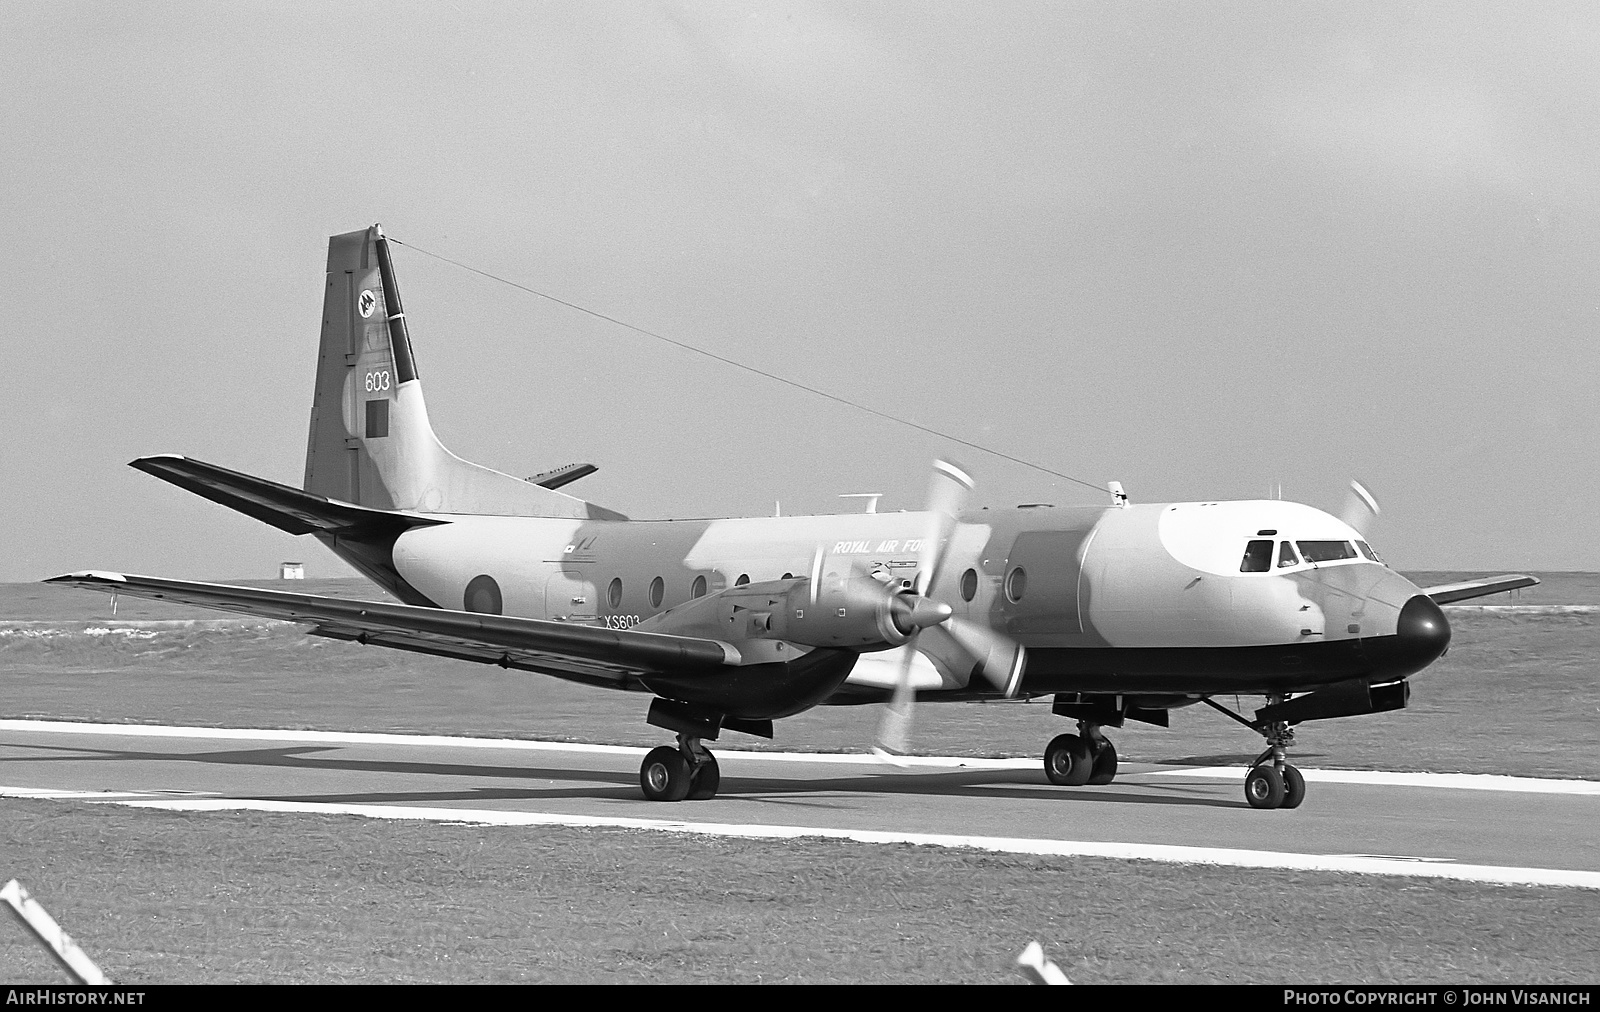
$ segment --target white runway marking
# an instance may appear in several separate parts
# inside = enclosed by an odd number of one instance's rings
[[[336,745],[383,744],[644,756],[649,748],[568,742],[385,733],[223,728],[0,719],[0,731],[112,734],[136,737],[199,738],[227,740],[312,742]],[[1362,785],[1465,789],[1550,794],[1600,795],[1600,781],[1514,777],[1501,775],[1301,769],[1308,782]],[[904,756],[895,758],[894,765],[932,769],[1030,770],[1042,767],[1040,758],[995,758]],[[874,755],[862,753],[798,753],[749,751],[713,746],[716,753],[748,759],[782,762],[814,762],[881,767],[890,766]],[[1120,774],[1118,778],[1178,776],[1242,781],[1247,771],[1242,767],[1167,767]]]
[[[1447,605],[1441,606],[1448,612],[1520,615],[1588,615],[1600,612],[1600,606],[1592,605],[1552,604],[1528,604],[1524,605]]]
[[[126,794],[107,792],[97,799],[130,807],[192,812],[245,811],[350,815],[383,819],[416,819],[461,825],[620,828],[752,839],[826,838],[873,844],[904,844],[972,849],[1037,856],[1086,857],[1237,867],[1426,877],[1510,885],[1556,886],[1600,889],[1600,872],[1456,864],[1438,859],[1361,855],[1314,855],[1280,852],[1148,844],[1093,842],[718,823],[465,809],[224,799],[220,798],[131,799]],[[94,792],[57,792],[53,796],[95,801]],[[0,796],[12,795],[16,789],[0,787]]]
[[[1527,778],[1498,775],[1301,769],[1307,782],[1461,789],[1549,794],[1600,795],[1600,782],[1574,779]],[[1242,780],[1248,772],[1242,767],[1211,767],[1163,770],[1159,775]]]
[[[234,799],[180,791],[103,791],[0,787],[0,796],[83,800],[178,811],[244,810],[349,815],[387,819],[420,819],[450,823],[504,826],[607,827],[759,839],[810,837],[873,843],[955,847],[1040,856],[1093,857],[1241,867],[1430,877],[1513,885],[1543,885],[1600,889],[1600,872],[1465,864],[1433,858],[1362,854],[1318,854],[1137,843],[1098,842],[792,826],[772,826],[453,808]],[[325,743],[330,745],[387,744],[643,755],[643,748],[572,743],[417,735],[80,723],[0,719],[0,730],[175,738]],[[1600,794],[1595,782],[1467,775],[1306,770],[1307,780],[1374,786],[1443,787],[1536,793]],[[976,759],[956,757],[914,757],[914,764],[924,768],[1034,769],[1038,759]],[[738,752],[740,759],[878,765],[876,757],[863,755]],[[1129,776],[1239,779],[1243,769],[1214,767],[1194,769],[1156,769]]]

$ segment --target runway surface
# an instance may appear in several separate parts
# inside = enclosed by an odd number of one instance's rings
[[[717,751],[722,775],[721,794],[709,801],[668,804],[643,801],[636,780],[644,749],[580,744],[373,734],[106,725],[4,720],[0,722],[0,795],[83,799],[173,809],[302,811],[509,825],[604,825],[749,837],[817,835],[886,843],[907,842],[1025,853],[1083,855],[1600,888],[1600,782],[1307,770],[1308,798],[1299,810],[1264,812],[1248,809],[1242,795],[1243,769],[1190,769],[1126,763],[1114,785],[1068,789],[1048,784],[1037,760],[918,759],[899,769],[867,756]]]

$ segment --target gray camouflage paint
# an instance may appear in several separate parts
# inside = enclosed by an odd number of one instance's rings
[[[308,448],[305,490],[360,505],[437,515],[450,523],[407,531],[388,547],[389,559],[374,558],[372,546],[330,546],[369,573],[389,565],[410,588],[439,607],[473,610],[465,590],[474,580],[493,579],[504,614],[720,638],[736,643],[747,664],[793,658],[811,648],[779,635],[818,620],[817,604],[863,654],[848,684],[885,689],[900,667],[894,637],[864,643],[882,616],[841,614],[864,609],[839,588],[842,580],[911,581],[928,517],[913,513],[631,522],[599,506],[460,459],[443,447],[431,429],[419,379],[400,380],[412,365],[391,348],[390,303],[379,267],[387,253],[379,227],[331,238],[321,348]],[[1285,538],[1359,539],[1359,534],[1325,513],[1293,503],[1261,501],[971,511],[961,516],[931,596],[1028,647],[1031,671],[1023,691],[1049,691],[1041,672],[1108,649],[1184,650],[1298,646],[1394,635],[1399,610],[1418,588],[1378,563],[1358,559],[1259,574],[1237,572],[1245,543],[1263,530]],[[969,696],[989,690],[973,678],[973,659],[936,627],[920,638],[913,683],[923,691]],[[819,595],[807,620],[795,587],[806,597],[818,555]],[[1018,567],[1027,574],[1023,593],[1007,594],[1007,580]],[[970,602],[958,590],[968,569],[978,577]],[[1289,684],[1276,677],[1250,685],[1273,692]],[[653,603],[649,587],[660,577],[663,597]],[[766,628],[750,627],[751,615],[765,615]],[[692,595],[701,578],[707,599]]]

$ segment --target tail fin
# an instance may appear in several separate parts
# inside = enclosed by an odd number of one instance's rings
[[[364,507],[424,512],[620,519],[618,514],[535,483],[465,461],[442,446],[430,425],[386,239],[379,225],[330,238],[320,352],[308,443],[304,491]]]

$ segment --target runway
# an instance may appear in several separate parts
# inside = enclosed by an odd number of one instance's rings
[[[0,795],[86,800],[183,810],[245,809],[335,813],[507,825],[602,825],[747,837],[826,836],[874,842],[963,846],[1022,853],[1080,855],[1600,888],[1600,784],[1590,781],[1306,770],[1309,796],[1298,811],[1260,812],[1247,808],[1242,795],[1243,770],[1125,764],[1116,784],[1068,789],[1048,784],[1037,760],[916,759],[899,769],[863,755],[757,753],[717,748],[723,784],[715,800],[670,804],[645,802],[636,781],[643,749],[601,745],[400,735],[143,726],[0,720]]]

